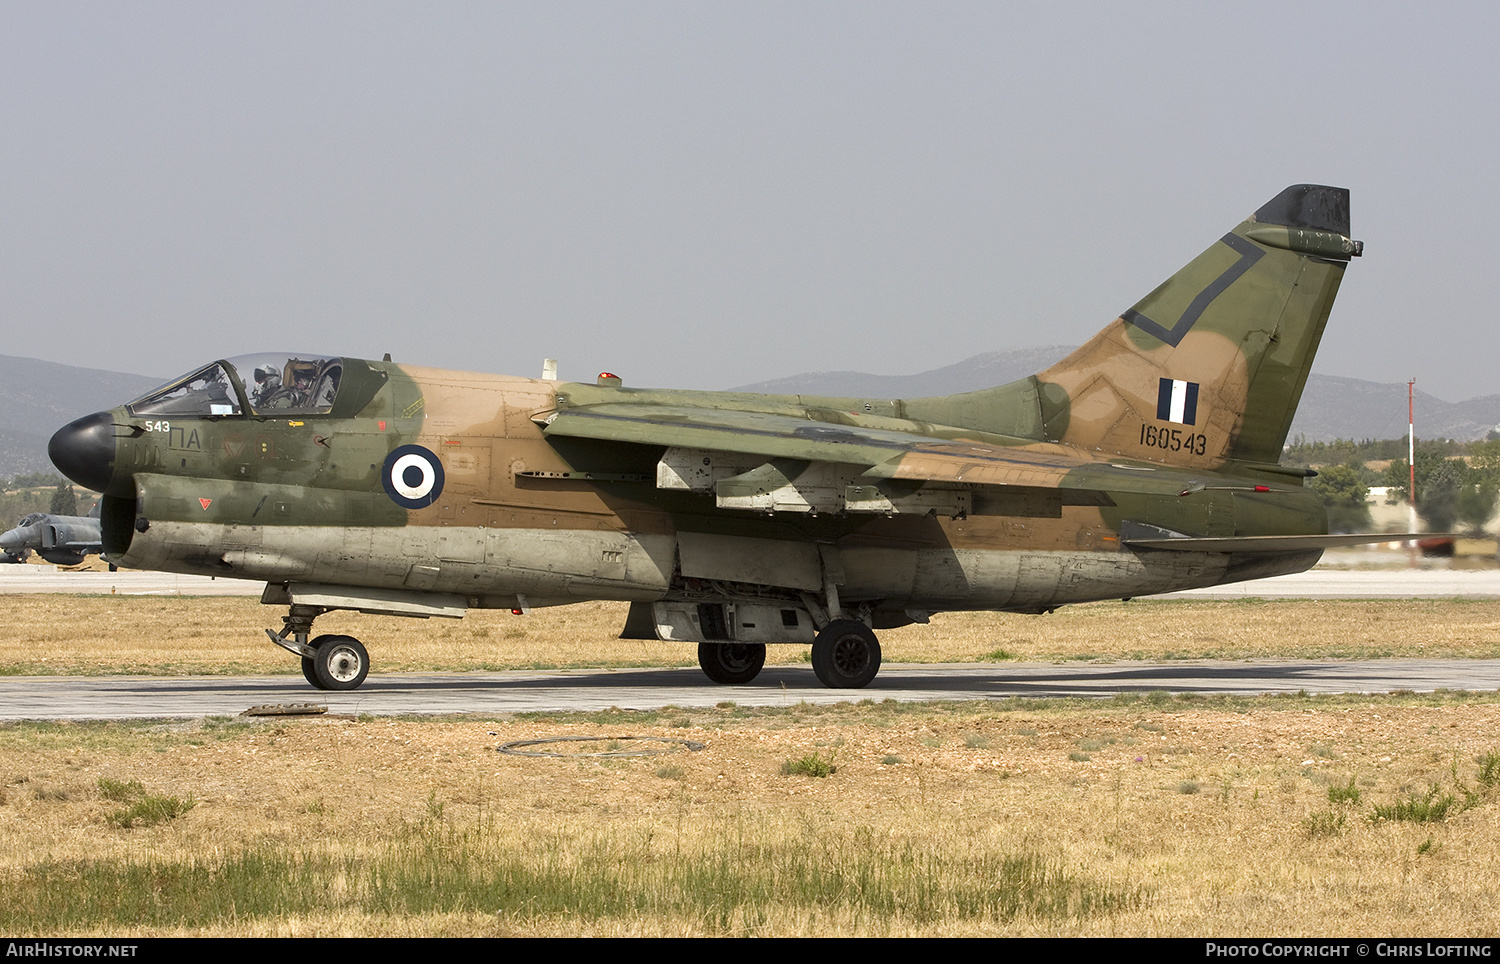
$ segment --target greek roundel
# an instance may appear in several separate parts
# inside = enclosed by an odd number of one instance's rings
[[[444,483],[444,472],[441,462],[431,451],[421,446],[409,444],[397,447],[386,457],[382,472],[383,486],[392,500],[406,509],[421,509],[432,505],[441,494]]]

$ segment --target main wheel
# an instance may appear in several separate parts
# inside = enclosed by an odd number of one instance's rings
[[[727,643],[705,643],[699,643],[698,656],[701,668],[712,681],[723,684],[739,684],[748,683],[756,677],[764,665],[766,654],[765,644]]]
[[[315,686],[325,690],[352,690],[360,686],[368,674],[369,661],[367,652],[361,643],[353,637],[344,635],[322,635],[310,642],[317,654],[311,658]]]
[[[838,619],[828,624],[816,637],[812,647],[812,663],[815,674],[824,685],[831,688],[861,688],[871,682],[877,674],[882,659],[878,641],[873,631],[863,623],[853,619]]]

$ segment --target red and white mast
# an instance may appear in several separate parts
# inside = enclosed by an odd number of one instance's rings
[[[1414,444],[1414,378],[1408,381],[1409,396],[1408,400],[1409,414],[1409,431],[1408,435],[1409,447],[1408,461],[1409,465],[1409,518],[1410,526],[1408,531],[1417,532]]]

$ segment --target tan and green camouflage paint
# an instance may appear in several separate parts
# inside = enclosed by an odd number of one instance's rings
[[[978,608],[1036,611],[1071,602],[1138,595],[1304,569],[1319,552],[1244,553],[1129,550],[1120,543],[1123,525],[1141,523],[1192,536],[1322,533],[1326,524],[1319,502],[1276,462],[1345,265],[1329,232],[1263,224],[1252,217],[1063,361],[1034,377],[986,391],[931,399],[891,400],[662,391],[495,376],[345,359],[346,381],[330,414],[279,419],[248,416],[176,420],[168,432],[147,431],[122,407],[114,475],[105,505],[106,544],[112,558],[129,567],[458,596],[470,607],[511,607],[603,598],[642,601],[713,598],[713,593],[818,594],[833,572],[842,605],[874,609],[877,623],[901,622],[903,613]],[[657,488],[655,465],[669,446],[739,452],[753,436],[757,458],[795,476],[800,464],[836,462],[870,485],[954,487],[971,493],[972,509],[959,516],[757,512],[719,508],[712,494]],[[436,502],[422,509],[402,509],[385,493],[380,476],[387,453],[407,443],[424,446],[441,461],[446,481]],[[1186,446],[1144,445],[1165,377],[1197,385],[1198,415]],[[817,431],[788,435],[790,421]],[[930,440],[902,450],[901,438]]]

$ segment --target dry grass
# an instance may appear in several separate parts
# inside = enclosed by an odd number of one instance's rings
[[[1139,601],[1075,605],[1041,617],[979,612],[938,614],[930,624],[880,632],[884,658],[894,662],[967,662],[998,659],[1034,660],[1412,656],[1486,658],[1500,657],[1500,601],[1405,600],[1253,601]],[[0,673],[294,674],[296,662],[265,640],[263,628],[279,628],[281,611],[246,598],[0,595],[0,623],[8,628],[0,642]],[[517,616],[497,611],[476,611],[460,621],[403,619],[338,612],[319,618],[317,632],[349,632],[367,643],[376,672],[483,669],[694,665],[693,644],[617,640],[627,607],[618,603],[584,603]],[[772,646],[770,663],[806,662],[806,646]]]
[[[1156,694],[1117,700],[715,709],[488,720],[202,720],[186,723],[0,725],[0,931],[14,934],[213,935],[1338,935],[1486,936],[1500,927],[1492,882],[1500,878],[1500,701],[1494,694],[1202,700]],[[881,636],[890,660],[978,660],[1001,649],[1025,659],[1130,656],[1495,655],[1500,646],[1500,602],[1099,603],[1040,617],[956,614]],[[294,672],[293,661],[263,639],[277,612],[248,599],[0,597],[8,628],[0,664],[30,672]],[[624,607],[590,604],[519,617],[485,612],[455,624],[331,614],[318,627],[365,637],[380,670],[568,665],[685,665],[694,660],[691,645],[616,641]],[[516,757],[495,752],[502,741],[555,736],[688,738],[707,749],[646,758]],[[1461,801],[1438,820],[1372,819],[1448,793]],[[154,822],[120,818],[125,801],[178,802]],[[783,765],[809,758],[830,764],[819,777]],[[779,647],[773,659],[805,659],[805,647]]]
[[[1438,824],[1370,820],[1374,808],[1435,786],[1476,788],[1476,760],[1495,745],[1500,715],[1496,699],[1452,696],[1238,701],[1039,702],[1035,704],[688,710],[646,715],[479,721],[321,720],[255,723],[20,725],[0,726],[0,877],[10,897],[0,919],[6,933],[302,935],[839,934],[888,935],[1491,935],[1500,924],[1492,884],[1500,875],[1500,804],[1489,796]],[[515,757],[495,752],[502,741],[560,735],[689,737],[708,748],[653,758]],[[1069,892],[1114,895],[1094,908],[1005,910],[993,889],[998,867],[1013,858],[1034,859],[1065,880]],[[35,927],[22,915],[91,886],[130,896],[116,919]],[[192,810],[152,826],[120,827],[106,789],[136,780],[150,793],[195,800]],[[305,889],[264,911],[242,879],[245,868]],[[815,755],[838,761],[823,778],[781,773],[783,761]],[[170,902],[185,876],[232,905]],[[1322,833],[1310,830],[1312,817],[1339,806],[1346,818]],[[423,877],[414,897],[392,889],[401,874]],[[764,884],[778,897],[739,896]],[[1088,762],[1069,760],[1087,742]]]

